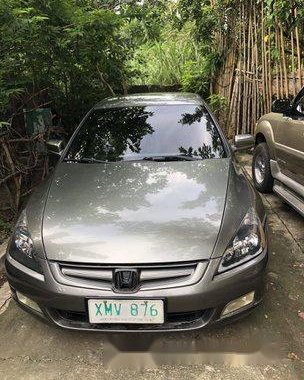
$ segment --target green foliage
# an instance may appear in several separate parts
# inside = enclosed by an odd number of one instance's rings
[[[209,65],[209,61],[202,57],[197,61],[190,60],[185,63],[182,76],[180,81],[182,90],[189,92],[193,92],[207,96],[209,91],[210,83],[209,72],[210,74]]]
[[[173,16],[172,13],[174,9],[174,3],[166,0],[154,0],[152,1],[146,0],[141,2],[134,1],[134,2],[127,1],[124,5],[121,6],[120,13],[122,17],[126,22],[126,26],[129,28],[130,38],[136,47],[141,44],[150,41],[158,41],[160,38],[161,32],[167,22],[171,22]]]
[[[166,2],[167,11],[155,20],[155,24],[159,29],[158,39],[138,39],[135,49],[135,54],[130,61],[130,67],[134,76],[130,83],[143,84],[177,85],[183,90],[202,94],[206,99],[209,95],[210,84],[220,68],[225,58],[225,51],[219,51],[214,37],[216,31],[224,31],[228,34],[231,27],[227,21],[227,14],[234,12],[235,0],[225,0],[214,5],[208,0],[199,1],[195,0],[180,0],[178,1]]]
[[[0,231],[4,231],[7,235],[8,234],[10,233],[12,229],[12,225],[9,222],[5,221],[1,216],[0,219]]]
[[[219,114],[223,112],[227,111],[228,107],[228,102],[226,97],[216,94],[211,94],[208,99],[208,101],[213,112],[218,115]]]
[[[201,45],[193,38],[194,30],[194,24],[188,21],[180,30],[174,29],[170,24],[162,30],[159,41],[150,41],[141,45],[135,52],[134,58],[130,61],[130,66],[133,72],[137,74],[132,83],[139,84],[157,84],[161,86],[168,85],[179,85],[183,91],[191,91],[205,94],[208,90],[209,86],[209,76],[210,74],[208,57],[205,57],[202,52]]]
[[[1,55],[0,68],[0,107],[1,119],[10,114],[8,109],[13,99],[20,100],[21,105],[25,97],[29,97],[46,88],[51,106],[61,112],[67,124],[77,122],[90,106],[100,99],[109,94],[108,88],[111,87],[120,92],[127,75],[124,64],[129,48],[125,45],[120,32],[122,21],[121,17],[112,10],[97,6],[90,0],[56,0],[48,1],[30,0],[25,3],[21,0],[2,0],[0,4],[0,30],[1,40],[0,51]]]
[[[238,27],[233,20],[240,8],[240,2],[233,0],[212,1],[208,0],[144,0],[140,2],[135,0],[27,0],[1,0],[0,5],[0,55],[0,120],[8,120],[11,115],[23,108],[30,109],[46,103],[62,115],[65,126],[74,126],[88,109],[100,99],[112,93],[111,88],[117,93],[123,92],[126,87],[135,84],[175,85],[185,91],[193,91],[208,97],[211,83],[218,73],[225,58],[226,50],[229,46],[229,35],[234,36],[234,29]],[[289,0],[264,0],[266,22],[273,32],[278,21],[289,30],[298,25],[302,36],[304,12],[301,0],[296,1],[298,8],[298,20],[294,16]],[[223,47],[219,49],[215,38],[216,32],[220,32],[226,36],[227,48]],[[280,52],[274,48],[271,53],[273,60],[280,60]],[[252,3],[244,1],[244,6],[248,6]],[[260,6],[261,2],[257,1],[256,6]],[[272,42],[275,37],[270,36]]]
[[[223,27],[226,12],[231,8],[232,0],[224,0],[224,6],[212,7],[210,1],[182,0],[177,1],[157,0],[132,1],[110,0],[43,0],[1,0],[0,5],[0,33],[1,39],[0,52],[2,58],[0,62],[0,120],[8,120],[11,115],[23,108],[30,109],[46,103],[61,114],[65,125],[73,127],[88,109],[99,100],[112,93],[111,89],[118,93],[123,92],[127,85],[140,84],[172,85],[179,86],[182,90],[195,92],[208,96],[211,81],[221,63],[221,57],[214,46],[214,31]]]
[[[295,19],[294,21],[292,14],[292,9],[293,9],[290,3],[290,0],[267,0],[265,1],[266,9],[266,22],[267,20],[269,26],[272,26],[276,25],[276,24],[279,19],[281,24],[285,24],[285,27],[290,28],[291,28],[294,23]]]

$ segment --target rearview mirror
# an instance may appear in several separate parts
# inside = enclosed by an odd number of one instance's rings
[[[291,103],[289,99],[276,99],[272,104],[272,112],[277,113],[281,113],[285,114],[289,112],[291,109]]]
[[[234,139],[234,150],[246,150],[252,148],[254,145],[254,138],[252,135],[248,134],[238,134],[240,135],[236,135]]]
[[[48,152],[51,153],[55,154],[60,156],[62,153],[64,149],[64,141],[60,139],[50,139],[52,140],[48,140],[46,144],[47,146]]]

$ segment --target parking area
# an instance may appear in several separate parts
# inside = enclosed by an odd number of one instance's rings
[[[91,379],[205,379],[304,379],[304,219],[272,193],[263,198],[268,215],[269,231],[269,264],[267,278],[267,290],[263,304],[248,317],[233,324],[206,330],[183,333],[119,335],[95,333],[82,333],[66,331],[51,326],[33,317],[17,307],[13,301],[5,303],[6,283],[2,284],[0,292],[2,303],[0,319],[0,379],[40,379],[43,372],[43,379],[81,379],[85,377]],[[243,155],[240,159],[249,173],[250,157]]]

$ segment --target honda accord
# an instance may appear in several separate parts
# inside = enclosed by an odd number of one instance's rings
[[[234,157],[233,148],[229,145],[213,115],[203,100],[198,95],[175,93],[141,94],[109,98],[97,104],[85,117],[65,147],[60,140],[48,141],[49,151],[60,156],[53,174],[39,186],[30,198],[20,216],[9,244],[6,257],[6,270],[13,297],[21,307],[63,328],[82,330],[119,331],[139,331],[191,330],[244,316],[261,302],[263,295],[263,281],[267,260],[266,217],[262,202]],[[235,148],[245,147],[250,142],[246,136],[237,136]]]

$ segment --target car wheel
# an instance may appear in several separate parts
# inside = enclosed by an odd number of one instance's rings
[[[268,147],[266,143],[261,143],[256,146],[253,157],[252,168],[252,173],[254,184],[257,190],[263,193],[268,193],[272,192],[273,186],[273,182],[274,180],[271,173],[270,162],[270,157]]]

